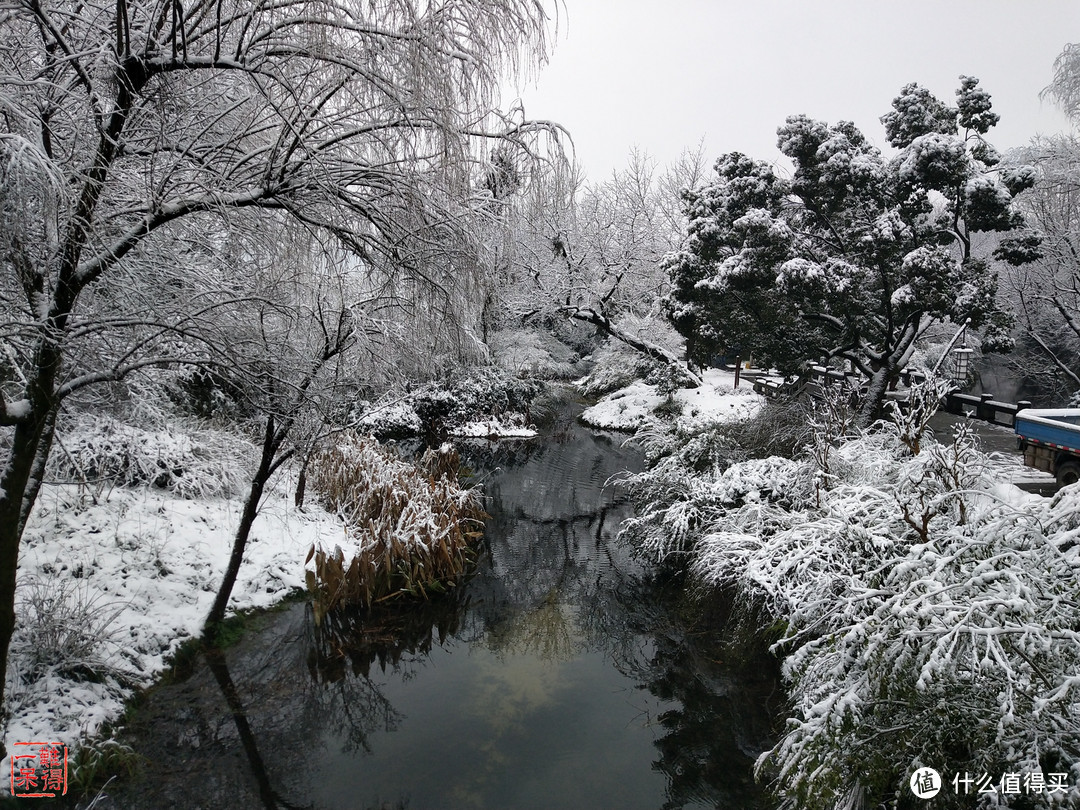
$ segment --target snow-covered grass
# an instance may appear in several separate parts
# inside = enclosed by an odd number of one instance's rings
[[[167,660],[183,641],[199,634],[226,566],[241,507],[239,498],[207,497],[191,501],[170,490],[150,487],[93,489],[75,484],[45,485],[28,525],[22,543],[18,576],[18,624],[9,661],[7,692],[12,714],[5,734],[8,751],[16,741],[55,740],[73,746],[123,714],[124,704],[135,688],[148,685],[164,670]],[[304,584],[304,554],[316,539],[342,535],[341,520],[316,508],[301,513],[291,506],[291,482],[286,475],[267,496],[252,533],[230,605],[232,611],[270,607]],[[9,773],[10,762],[2,761],[0,772]]]
[[[374,439],[345,434],[313,458],[310,465],[311,486],[326,509],[341,516],[347,528],[344,536],[315,540],[309,552],[308,586],[316,595],[317,615],[343,604],[370,606],[374,601],[405,593],[423,594],[430,590],[441,590],[461,577],[473,556],[473,547],[482,530],[483,509],[477,491],[459,486],[460,457],[450,443],[426,452],[417,462],[407,461],[382,448]]]
[[[82,484],[92,491],[102,492],[117,486],[153,485],[187,498],[221,496],[237,491],[243,477],[233,460],[248,449],[243,442],[216,431],[162,428],[150,430],[125,424],[109,416],[83,416],[70,425],[57,440],[49,461],[49,471],[52,478]]]
[[[609,430],[633,431],[643,427],[653,416],[654,412],[666,399],[657,392],[655,386],[650,385],[641,380],[637,380],[605,396],[594,405],[585,409],[581,416],[581,420],[592,427]]]
[[[709,464],[690,470],[675,453],[633,481],[643,507],[628,532],[650,556],[686,564],[698,582],[733,589],[748,615],[768,615],[783,632],[774,649],[782,655],[794,712],[782,741],[758,762],[789,806],[802,808],[867,807],[891,802],[907,788],[907,778],[917,767],[930,766],[942,773],[1039,773],[1067,784],[1064,791],[1025,794],[1026,807],[1078,806],[1080,793],[1080,485],[1068,488],[1046,501],[994,481],[992,466],[964,427],[948,444],[912,435],[917,419],[902,425],[880,423],[873,430],[843,437],[818,435],[804,457]]]
[[[718,369],[704,371],[702,387],[675,390],[669,405],[667,397],[657,391],[657,386],[638,380],[604,397],[594,405],[586,409],[580,419],[591,426],[607,430],[635,431],[647,426],[655,417],[656,409],[667,410],[682,430],[691,432],[706,424],[737,421],[753,415],[761,405],[761,397],[754,393],[750,384],[743,382],[737,390],[734,386],[734,373]]]

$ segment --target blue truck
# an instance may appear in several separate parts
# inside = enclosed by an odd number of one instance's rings
[[[1014,429],[1018,437],[1018,448],[1023,452],[1025,465],[1053,474],[1060,486],[1075,483],[1080,479],[1080,408],[1056,409],[1036,409],[1026,408],[1015,415]]]

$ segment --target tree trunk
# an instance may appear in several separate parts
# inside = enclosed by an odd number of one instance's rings
[[[6,716],[5,690],[8,656],[16,621],[15,604],[16,576],[21,538],[28,517],[40,490],[44,461],[51,445],[55,423],[55,409],[49,409],[44,418],[35,419],[31,417],[16,425],[7,467],[0,478],[0,719]],[[6,756],[3,731],[6,724],[0,724],[0,760]]]
[[[859,405],[858,422],[859,427],[867,427],[885,415],[884,409],[886,396],[890,383],[898,378],[900,368],[886,365],[875,371],[870,379],[866,390]]]
[[[654,360],[672,366],[680,372],[687,387],[695,388],[701,386],[701,379],[680,362],[677,357],[662,347],[628,334],[614,326],[607,317],[591,309],[576,309],[570,312],[571,317],[597,326],[609,335],[623,342]]]
[[[888,390],[899,378],[901,372],[910,360],[923,318],[920,313],[909,317],[892,349],[875,358],[876,367],[871,375],[867,390],[859,407],[858,422],[859,426],[866,427],[886,415],[884,408]]]
[[[16,572],[20,540],[19,513],[20,499],[6,495],[0,498],[0,760],[6,756],[5,739],[6,721],[5,689],[8,653],[15,625],[15,598]],[[5,475],[3,480],[7,481],[9,476]]]
[[[15,622],[14,608],[16,573],[22,532],[40,491],[42,475],[52,444],[57,408],[56,383],[62,364],[61,340],[81,292],[90,279],[79,279],[77,268],[92,225],[94,213],[116,154],[135,92],[143,85],[133,83],[122,66],[117,73],[117,98],[106,127],[101,133],[92,164],[87,171],[57,259],[56,278],[42,334],[36,346],[31,376],[26,386],[29,414],[16,424],[7,466],[0,477],[0,719],[4,716],[7,663]],[[7,754],[0,732],[0,759]]]
[[[275,430],[275,419],[269,415],[266,428],[259,466],[253,478],[236,533],[229,562],[223,580],[204,626],[204,637],[212,643],[212,633],[223,620],[227,606],[239,572],[250,531],[258,513],[258,509],[266,484],[276,468],[274,461],[284,436],[280,431]]]

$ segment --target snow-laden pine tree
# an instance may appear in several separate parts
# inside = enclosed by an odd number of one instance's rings
[[[1019,264],[1035,256],[1038,242],[1014,208],[1012,197],[1032,184],[1034,173],[1022,168],[1000,169],[998,155],[984,137],[998,118],[975,78],[962,77],[955,108],[946,105],[916,83],[905,86],[882,121],[895,155],[887,158],[850,121],[829,125],[800,115],[790,117],[778,131],[780,150],[795,163],[792,178],[781,178],[770,164],[733,152],[716,161],[716,180],[686,196],[689,230],[686,246],[665,261],[675,287],[668,300],[668,314],[687,341],[688,359],[704,364],[735,347],[791,372],[807,361],[848,360],[870,380],[862,418],[880,415],[885,392],[909,360],[919,335],[934,321],[970,322],[983,330],[983,349],[1007,349],[1009,317],[995,304],[997,277],[973,236],[981,231],[1001,234],[995,256]]]

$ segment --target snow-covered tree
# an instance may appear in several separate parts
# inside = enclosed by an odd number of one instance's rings
[[[1073,121],[1080,120],[1080,43],[1071,43],[1066,45],[1056,59],[1054,65],[1054,73],[1051,83],[1043,90],[1042,95],[1051,97]]]
[[[1060,400],[1080,389],[1080,272],[1080,144],[1070,135],[1035,139],[1029,146],[1010,152],[1009,162],[1032,165],[1037,172],[1038,182],[1017,201],[1028,220],[1043,236],[1040,259],[1004,273],[1002,290],[1017,318],[1015,361],[1013,365],[1031,386]]]
[[[549,322],[567,318],[590,324],[661,363],[677,361],[669,351],[631,329],[624,328],[624,321],[655,318],[667,286],[666,274],[658,268],[662,256],[681,245],[686,227],[678,202],[680,191],[701,181],[703,161],[701,147],[685,151],[680,159],[660,172],[652,159],[640,152],[631,153],[627,166],[599,182],[586,182],[577,167],[548,172],[529,185],[507,214],[505,229],[509,236],[503,255],[505,284],[499,292],[504,310],[518,319]]]
[[[206,622],[207,637],[212,637],[224,615],[243,560],[249,535],[271,478],[292,456],[301,455],[329,430],[328,422],[338,406],[345,369],[362,346],[373,321],[368,311],[373,304],[386,307],[385,298],[371,288],[371,280],[355,258],[334,241],[321,241],[307,229],[285,219],[272,231],[273,239],[256,240],[239,270],[248,276],[247,295],[239,299],[226,297],[216,309],[218,356],[210,367],[228,374],[242,393],[246,427],[261,439],[256,469],[250,473],[248,491],[234,537],[229,564]]]
[[[911,357],[917,338],[931,322],[948,319],[983,329],[983,349],[1007,349],[1009,319],[995,304],[997,277],[973,240],[974,233],[990,231],[1002,234],[995,256],[1019,264],[1036,254],[1037,238],[1023,230],[1024,220],[1014,209],[1013,196],[1031,185],[1035,174],[1024,168],[1001,169],[994,149],[984,137],[998,119],[976,79],[962,76],[955,107],[947,106],[915,83],[905,86],[882,121],[895,156],[885,157],[849,122],[828,125],[800,115],[791,117],[778,131],[780,150],[795,163],[791,179],[780,178],[771,165],[734,152],[718,159],[715,181],[685,197],[690,231],[686,246],[665,260],[674,288],[668,300],[668,314],[687,341],[688,358],[701,364],[737,346],[790,372],[806,361],[843,360],[850,362],[870,380],[863,407],[864,420],[880,414],[885,392]]]
[[[121,272],[164,273],[183,285],[184,239],[203,240],[215,222],[239,212],[272,212],[336,237],[369,264],[397,268],[401,275],[424,279],[440,249],[439,228],[459,215],[442,201],[467,198],[476,140],[497,136],[506,144],[522,143],[537,131],[530,123],[493,115],[500,70],[544,54],[547,18],[542,4],[526,0],[446,0],[422,4],[396,0],[347,5],[301,0],[278,3],[246,0],[161,4],[137,0],[50,3],[15,1],[4,7],[5,38],[0,46],[0,323],[5,358],[0,423],[10,431],[0,469],[0,691],[4,687],[7,652],[14,622],[14,589],[20,536],[39,489],[61,400],[91,384],[122,377],[136,367],[178,357],[121,353],[90,374],[71,362],[77,341],[104,328],[92,320],[94,296],[123,298]]]

